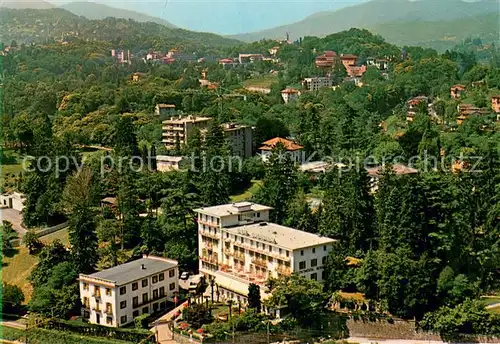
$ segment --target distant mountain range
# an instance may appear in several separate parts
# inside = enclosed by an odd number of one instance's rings
[[[89,19],[96,19],[98,20],[110,17],[134,20],[138,22],[152,22],[172,28],[176,28],[174,25],[163,19],[138,12],[124,9],[112,7],[106,5],[93,2],[83,1],[78,2],[72,2],[58,7],[69,11],[78,16],[83,16]],[[19,0],[11,1],[0,2],[0,7],[3,7],[13,9],[47,9],[56,8],[57,6],[42,0]]]
[[[76,15],[83,16],[89,19],[104,19],[108,17],[111,17],[127,19],[132,19],[138,22],[152,22],[174,28],[175,26],[167,21],[157,17],[150,16],[146,14],[128,10],[112,7],[105,5],[92,2],[72,2],[59,7],[69,11]]]
[[[460,36],[465,35],[466,31],[457,26],[458,19],[468,23],[467,27],[471,28],[471,24],[476,23],[478,27],[483,27],[482,17],[487,14],[498,14],[499,10],[498,0],[484,0],[473,2],[467,2],[459,0],[421,0],[417,1],[403,0],[372,0],[372,1],[330,12],[321,12],[310,16],[299,22],[258,32],[235,35],[230,37],[245,41],[254,41],[262,39],[282,39],[288,32],[293,39],[306,36],[323,36],[354,27],[361,28],[366,28],[381,34],[393,43],[418,44],[425,44],[441,39],[451,39],[447,32],[452,28],[461,30]],[[491,26],[486,34],[490,36],[493,32],[498,35],[498,22]],[[421,30],[433,36],[426,38],[419,32]],[[473,25],[473,31],[477,31]],[[431,26],[434,30],[428,30]]]

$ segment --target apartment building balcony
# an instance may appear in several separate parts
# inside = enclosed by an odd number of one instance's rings
[[[200,231],[200,234],[205,237],[218,240],[220,239],[218,234],[207,232],[209,231]]]
[[[163,126],[162,127],[163,130],[174,131],[182,131],[182,132],[184,131],[184,127],[183,126],[177,127],[179,126],[165,125]]]
[[[105,312],[104,313],[108,315],[112,315],[113,313],[112,309],[107,309],[103,311]]]
[[[267,260],[257,258],[253,258],[251,261],[254,265],[262,267],[267,268],[268,264]]]
[[[226,248],[223,250],[224,254],[229,256],[233,255],[233,251],[232,253],[231,249]]]

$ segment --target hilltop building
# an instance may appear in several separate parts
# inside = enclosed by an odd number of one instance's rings
[[[133,322],[136,317],[143,314],[150,314],[167,307],[167,301],[172,301],[178,290],[178,262],[167,258],[148,256],[143,256],[143,258],[120,265],[88,275],[79,274],[79,287],[82,306],[82,316],[91,323],[111,327],[122,327]]]
[[[210,117],[198,117],[190,115],[186,117],[181,117],[169,119],[162,122],[163,137],[162,141],[168,151],[174,149],[178,143],[181,146],[187,144],[187,143],[195,128],[202,130],[208,128],[212,120]]]
[[[323,88],[331,87],[333,86],[333,82],[331,78],[329,77],[312,77],[308,78],[305,78],[302,82],[302,86],[306,89],[311,91],[315,91],[320,89]]]
[[[285,148],[293,161],[300,164],[305,161],[305,156],[304,147],[301,146],[290,140],[282,138],[277,137],[270,140],[264,142],[259,149],[261,152],[261,156],[264,162],[268,161],[268,160],[272,153],[272,151],[278,144],[282,144]]]
[[[316,57],[315,62],[316,67],[320,68],[329,69],[333,68],[338,61],[339,61],[339,57],[336,52],[332,51],[325,51],[323,54]]]
[[[292,88],[287,88],[281,91],[281,95],[285,103],[287,104],[292,101],[297,100],[300,95],[300,91],[296,89]]]
[[[155,108],[155,114],[161,116],[171,116],[175,115],[176,111],[176,106],[173,104],[157,104]]]

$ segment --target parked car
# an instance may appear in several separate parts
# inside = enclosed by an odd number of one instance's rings
[[[189,278],[190,274],[189,272],[186,271],[182,272],[182,273],[180,277],[181,280],[187,280]]]

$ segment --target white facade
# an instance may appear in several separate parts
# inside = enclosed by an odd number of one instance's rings
[[[2,207],[7,208],[11,208],[20,212],[22,212],[24,208],[24,205],[25,195],[21,193],[16,192],[12,192],[12,193],[1,194],[0,197],[0,208]]]
[[[173,301],[174,296],[178,293],[178,265],[177,261],[165,258],[149,256],[145,256],[140,259],[89,275],[79,274],[79,286],[82,305],[82,314],[90,323],[113,327],[120,327],[133,322],[135,317],[144,314],[150,314],[168,307],[166,301]]]
[[[245,302],[247,296],[249,283],[254,283],[261,286],[261,295],[264,299],[268,296],[265,292],[264,282],[270,277],[277,277],[289,275],[295,273],[321,282],[324,278],[324,264],[335,240],[283,226],[267,222],[269,218],[270,207],[246,202],[196,209],[198,215],[199,265],[200,272],[208,276],[214,276],[222,299],[230,298]]]

